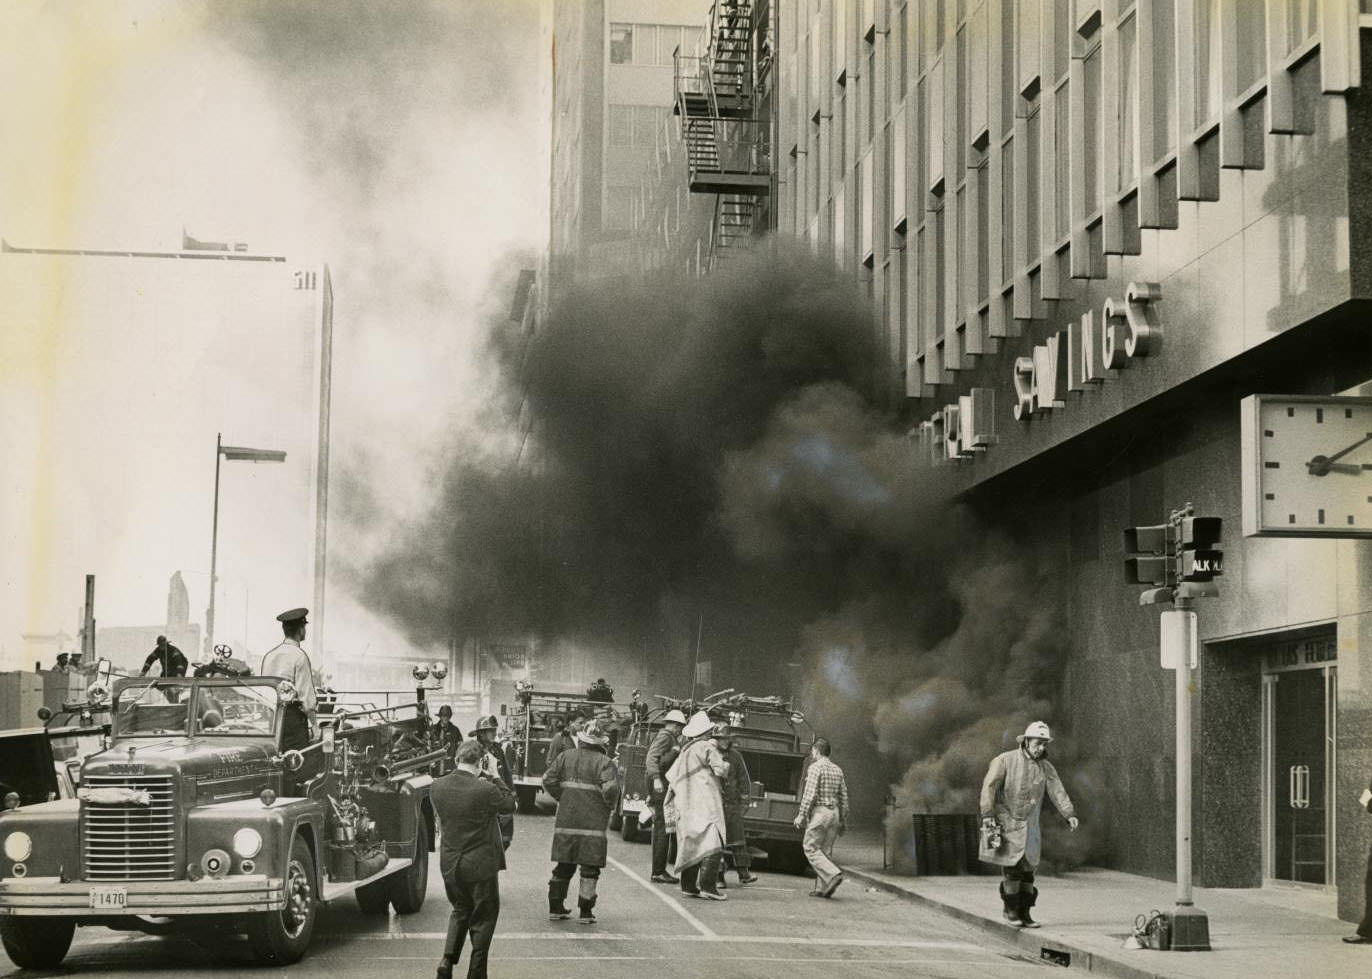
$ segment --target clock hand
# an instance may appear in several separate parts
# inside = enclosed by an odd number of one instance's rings
[[[1324,476],[1331,471],[1350,472],[1356,471],[1361,472],[1361,467],[1353,467],[1335,466],[1334,461],[1344,456],[1355,449],[1372,440],[1372,432],[1349,446],[1330,456],[1316,455],[1305,464],[1310,474],[1316,476]]]
[[[1333,455],[1328,457],[1328,461],[1332,462],[1340,458],[1367,442],[1372,440],[1372,433],[1368,433],[1365,437]]]

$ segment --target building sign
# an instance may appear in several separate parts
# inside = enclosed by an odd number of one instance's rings
[[[1099,311],[1090,309],[1079,318],[1034,347],[1031,356],[1017,357],[1011,366],[1012,414],[1016,421],[1026,422],[1043,413],[1066,407],[1068,395],[1102,383],[1136,359],[1148,356],[1158,348],[1162,333],[1154,305],[1161,299],[1161,287],[1155,283],[1129,283],[1122,301],[1109,297]],[[970,457],[996,443],[994,388],[974,388],[970,393],[950,402],[921,424],[921,435],[933,464]]]
[[[1325,637],[1282,643],[1269,648],[1264,653],[1263,669],[1265,673],[1270,673],[1317,668],[1337,662],[1337,641],[1335,636],[1330,635]]]

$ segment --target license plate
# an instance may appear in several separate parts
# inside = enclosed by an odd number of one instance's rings
[[[127,905],[127,895],[125,887],[90,887],[89,892],[89,907],[96,910],[125,910]]]

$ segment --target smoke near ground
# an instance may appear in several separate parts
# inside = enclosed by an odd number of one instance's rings
[[[677,696],[686,695],[692,631],[702,626],[704,656],[728,669],[713,685],[794,694],[818,731],[832,739],[864,822],[877,822],[889,791],[894,796],[892,827],[907,826],[911,811],[973,812],[985,767],[1032,719],[1053,718],[1065,634],[1053,581],[967,508],[942,497],[921,476],[905,426],[874,398],[871,312],[849,278],[808,257],[785,252],[705,280],[603,280],[565,297],[536,338],[509,324],[493,324],[489,356],[502,381],[484,446],[454,452],[428,517],[397,535],[387,555],[362,573],[365,593],[419,642],[439,643],[454,635],[528,634],[603,650],[606,669],[636,657],[680,653]],[[528,439],[510,433],[520,412],[537,420]]]

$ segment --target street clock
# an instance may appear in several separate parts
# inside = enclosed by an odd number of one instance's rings
[[[1241,400],[1242,485],[1243,529],[1246,536],[1347,537],[1372,537],[1372,397],[1252,395]]]

